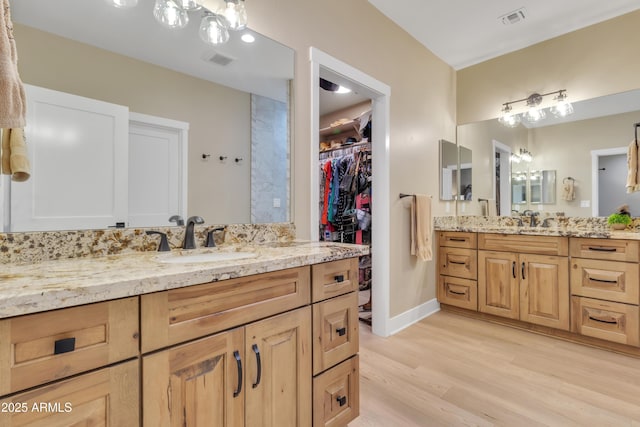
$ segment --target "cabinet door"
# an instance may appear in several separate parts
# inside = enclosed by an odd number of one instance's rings
[[[294,311],[251,324],[246,327],[246,344],[245,351],[247,356],[246,401],[245,421],[248,427],[294,427],[311,425],[311,377],[311,314],[309,306]]]
[[[519,259],[520,263],[519,268],[521,276],[520,289],[520,319],[532,323],[560,329],[570,330],[569,302],[568,258],[562,257],[522,254]]]
[[[244,361],[244,338],[243,329],[236,329],[162,351],[143,358],[143,425],[148,427],[219,426],[243,426],[244,397],[242,373]]]
[[[43,426],[51,427],[74,426],[134,427],[139,425],[139,365],[137,359],[127,362],[38,388],[0,400],[0,427]]]
[[[482,312],[504,317],[515,319],[519,319],[518,264],[518,256],[514,254],[510,253],[486,251],[478,251],[479,263],[478,298],[478,310]]]

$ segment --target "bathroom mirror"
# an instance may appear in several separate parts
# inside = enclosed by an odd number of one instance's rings
[[[439,140],[440,162],[440,200],[444,200],[448,201],[457,199],[458,191],[458,150],[456,144],[445,140]]]
[[[255,42],[250,44],[240,41],[241,34],[232,32],[228,43],[216,46],[205,44],[197,35],[203,11],[189,13],[190,23],[186,28],[178,30],[163,27],[153,17],[154,0],[142,0],[132,9],[117,9],[104,0],[22,0],[11,3],[21,78],[25,83],[128,107],[128,111],[188,123],[188,168],[187,215],[201,215],[210,224],[291,221],[290,164],[291,128],[289,119],[291,102],[290,89],[294,73],[294,50],[249,30],[255,38]]]
[[[501,215],[509,215],[512,206],[520,206],[519,210],[534,209],[549,213],[563,212],[568,216],[588,217],[608,215],[615,207],[625,203],[631,206],[632,214],[640,216],[640,193],[626,194],[624,184],[610,185],[621,180],[604,179],[607,174],[617,174],[622,176],[622,183],[626,178],[626,151],[629,144],[634,138],[634,124],[640,122],[640,89],[573,103],[575,113],[563,119],[556,119],[548,113],[545,119],[535,124],[521,124],[514,128],[504,127],[496,119],[460,125],[457,132],[458,144],[473,148],[475,171],[472,184],[475,198],[495,198],[503,204],[500,209]],[[501,170],[500,176],[510,180],[511,191],[496,191],[496,168],[501,165],[509,170]],[[575,196],[572,200],[565,200],[562,196],[562,185],[556,184],[572,177]],[[532,154],[531,161],[516,163],[508,160],[512,153],[518,154],[521,149],[525,149]],[[533,185],[529,195],[526,191],[526,182],[534,183],[529,174],[533,171],[545,171],[540,180]],[[604,161],[614,157],[619,158],[623,167],[609,167]],[[608,205],[601,204],[599,195],[613,195]],[[527,178],[524,185],[515,179],[523,173]],[[466,213],[475,214],[470,208]]]
[[[459,146],[459,154],[460,192],[459,190],[460,200],[470,201],[473,200],[472,193],[472,163],[473,165],[472,156],[472,150],[463,146]]]

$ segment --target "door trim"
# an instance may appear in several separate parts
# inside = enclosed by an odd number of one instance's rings
[[[599,166],[599,158],[603,156],[617,155],[622,154],[627,154],[627,147],[616,147],[607,149],[591,150],[592,165],[591,169],[592,189],[591,203],[592,207],[592,216],[596,217],[600,216],[599,213],[599,176],[598,172]]]
[[[389,134],[390,100],[391,89],[388,85],[337,59],[316,48],[311,47],[309,53],[311,65],[311,142],[310,169],[311,174],[310,187],[310,236],[313,241],[319,240],[319,178],[318,169],[319,147],[319,89],[320,67],[325,68],[341,75],[359,84],[363,89],[362,94],[372,99],[372,120],[375,124],[372,128],[372,148],[373,152],[372,167],[373,172],[372,191],[375,195],[372,199],[372,212],[375,218],[372,222],[372,239],[375,243],[372,247],[372,286],[372,329],[373,333],[380,336],[391,335],[390,324],[390,196]]]

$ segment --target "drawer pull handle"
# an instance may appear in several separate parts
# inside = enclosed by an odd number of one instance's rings
[[[450,264],[463,265],[467,264],[466,263],[462,261],[449,261]]]
[[[70,337],[72,338],[67,338],[58,340],[54,342],[54,354],[61,354],[71,352],[75,350],[75,337]]]
[[[260,383],[261,379],[261,358],[259,349],[257,345],[258,344],[252,344],[252,349],[255,354],[257,366],[257,377],[256,381],[252,386],[252,388],[256,388]]]
[[[591,281],[605,283],[618,283],[618,281],[616,280],[611,280],[601,279],[589,277],[588,279]]]
[[[337,334],[340,336],[344,336],[346,333],[346,329],[345,327],[341,327],[343,328],[336,329]]]
[[[233,354],[237,364],[238,385],[236,390],[234,391],[233,396],[235,398],[239,396],[242,390],[243,375],[242,372],[242,363],[240,355],[238,351],[234,351]]]
[[[594,247],[588,247],[588,249],[593,251],[610,252],[616,252],[617,249],[615,248]]]
[[[334,280],[338,283],[340,283],[344,281],[344,275],[336,275],[334,278]]]
[[[466,242],[466,239],[462,238],[449,238],[450,241],[457,242]]]
[[[462,291],[464,292],[455,291],[450,289],[448,289],[448,291],[450,294],[459,295],[466,295],[466,292]]]
[[[590,316],[587,317],[591,320],[593,320],[601,323],[612,324],[618,324],[618,321],[616,320],[608,320],[600,319]]]
[[[345,396],[338,396],[337,399],[336,399],[340,406],[340,407],[344,406],[347,402],[347,397]]]

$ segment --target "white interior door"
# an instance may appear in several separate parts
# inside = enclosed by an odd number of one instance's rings
[[[187,149],[187,141],[188,123],[174,121],[141,114],[132,113],[129,128],[129,205],[128,225],[134,227],[146,227],[172,224],[167,220],[173,215],[179,215],[186,219]]]
[[[126,221],[127,205],[127,147],[128,107],[113,104],[29,85],[25,85],[27,101],[27,124],[25,132],[32,171],[31,179],[22,183],[11,183],[11,231],[82,229],[91,228],[104,228]]]

